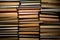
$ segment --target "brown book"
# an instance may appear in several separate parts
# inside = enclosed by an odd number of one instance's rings
[[[28,27],[30,28],[19,28],[19,31],[39,31],[39,27],[30,27],[32,28]]]
[[[60,34],[55,32],[56,33],[40,33],[41,36],[55,36],[60,35]]]
[[[12,38],[0,38],[0,40],[18,40],[18,38],[16,37]]]
[[[58,18],[58,16],[52,15],[40,14],[40,17],[49,17]]]
[[[20,37],[38,37],[40,36],[30,35],[20,35]]]
[[[32,26],[30,27],[39,26],[39,24],[37,23],[34,24],[32,23],[29,24],[21,24],[18,26],[23,27],[27,27]]]
[[[11,6],[14,5],[19,5],[19,2],[0,2],[0,6],[4,5],[8,5],[6,6],[11,5]]]
[[[39,32],[19,32],[19,34],[39,34]]]
[[[56,22],[57,21],[58,23],[59,19],[51,18],[40,18],[40,21],[48,21],[46,22],[50,21],[54,22],[55,21]]]
[[[0,12],[6,12],[4,11],[8,12],[11,11],[9,12],[14,12],[15,11],[16,13],[17,9],[15,8],[2,8],[1,10],[0,8]]]
[[[17,12],[39,12],[41,10],[20,10]]]
[[[19,38],[19,40],[39,40],[39,38]]]
[[[41,25],[40,28],[60,28],[59,26],[54,26],[50,25],[48,26],[44,25],[46,26]]]
[[[6,17],[13,18],[17,18],[17,12],[12,12],[10,13],[0,13],[0,17]]]
[[[30,8],[26,7],[28,8],[24,7],[23,8],[21,7],[17,9],[22,10],[39,10],[39,8]]]
[[[38,18],[38,15],[20,15],[19,18]]]
[[[29,22],[34,21],[38,21],[38,18],[34,19],[21,19],[18,21],[22,22],[26,21],[24,22],[28,22],[31,21]]]
[[[59,3],[59,0],[42,0],[42,2],[51,3]]]
[[[47,4],[42,4],[42,6],[41,4],[42,8],[60,8],[60,6],[59,5],[55,5]]]
[[[57,32],[58,34],[59,30],[60,29],[51,29],[53,28],[50,29],[46,28],[48,29],[41,28],[40,31],[41,33],[46,32],[44,33],[50,32],[48,33],[53,32],[51,33]]]

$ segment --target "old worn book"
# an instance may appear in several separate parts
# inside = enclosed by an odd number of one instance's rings
[[[39,34],[39,32],[19,32],[20,36],[22,34],[34,34],[32,35],[36,34]]]
[[[31,15],[19,15],[19,18],[38,18],[38,15],[33,15],[35,14]]]
[[[0,38],[0,40],[18,40],[18,38],[16,37],[12,38]]]
[[[40,14],[40,17],[46,18],[44,17],[51,18],[58,18],[58,16],[56,15],[52,15]]]
[[[40,3],[21,3],[21,5],[27,5],[25,6],[34,5],[40,5]]]
[[[33,23],[35,24],[31,23],[27,24],[29,23],[26,24],[26,23],[18,25],[21,27],[36,27],[40,25],[37,23]]]
[[[0,8],[16,8],[20,6],[14,5],[15,6],[11,5],[13,6],[8,5],[10,6],[4,5],[6,6],[1,5],[3,6],[0,6]]]
[[[0,12],[17,12],[17,9],[15,8],[0,8]]]
[[[53,21],[51,22],[55,21],[56,22],[57,21],[58,23],[59,19],[51,18],[40,18],[40,21]]]
[[[19,0],[0,0],[1,1],[21,1]]]
[[[41,10],[39,10],[20,10],[17,12],[37,12]]]
[[[54,9],[50,8],[52,9],[42,9],[41,11],[53,12],[59,12],[60,10],[60,9]]]
[[[59,26],[47,25],[41,25],[40,28],[60,28]]]
[[[33,5],[35,6],[31,5],[33,6],[28,6],[20,5],[20,7],[25,8],[23,7],[28,8],[40,8],[40,5],[37,6]]]
[[[0,2],[0,6],[6,6],[4,5],[9,6],[12,5],[10,6],[15,5],[19,5],[19,2]]]
[[[39,40],[39,38],[19,38],[19,40]]]
[[[53,33],[52,32],[50,33],[40,33],[41,36],[59,36],[60,34],[58,32],[56,33],[57,32]]]
[[[42,0],[42,2],[51,3],[60,3],[59,0]]]
[[[8,20],[9,18],[17,18],[17,12],[11,12],[11,13],[0,13],[0,17],[4,18],[3,17],[7,17]],[[10,17],[8,18],[8,17]],[[4,19],[5,19],[5,18]]]
[[[21,19],[18,21],[23,22],[31,22],[38,21],[38,18],[34,19]]]
[[[41,28],[40,31],[41,33],[46,32],[46,33],[49,32],[49,33],[52,32],[52,33],[57,32],[57,34],[60,30],[56,28],[57,29],[53,28],[48,29],[50,28]]]
[[[40,36],[38,35],[20,35],[20,39],[22,37],[28,37],[26,38],[30,37],[34,38],[35,36],[35,38]]]
[[[47,4],[43,3],[41,6],[43,7],[41,8],[60,8],[60,5],[56,4],[52,4],[51,2],[51,4],[47,3],[49,4],[45,3]]]
[[[22,10],[39,10],[41,8],[34,8],[32,7],[33,8],[29,7],[31,8],[26,7],[28,8],[24,7],[23,8],[21,7],[17,9]]]
[[[38,30],[39,27],[29,27],[27,28],[19,28],[19,31],[39,31],[39,28]]]

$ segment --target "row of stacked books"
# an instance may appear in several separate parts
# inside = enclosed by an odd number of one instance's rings
[[[39,16],[38,16],[40,9],[40,0],[33,1],[31,0],[0,0],[0,31],[1,29],[0,34],[0,40],[39,40],[40,38],[40,33],[39,32],[40,30],[39,27],[40,29],[39,24]]]
[[[40,39],[39,36],[40,38],[39,33],[39,26],[38,17],[38,13],[40,10],[40,1],[36,0],[38,1],[30,1],[32,0],[28,1],[24,1],[22,0],[21,3],[20,8],[18,8],[19,18],[19,35],[20,33],[19,38],[21,40],[39,40]]]
[[[5,0],[7,1],[0,0],[0,40],[18,40],[18,32],[17,34],[18,30],[18,20],[17,16],[18,16],[17,12],[17,8],[19,5],[19,1],[14,1],[16,2],[12,1],[9,1]]]
[[[59,10],[60,6],[60,5],[57,4],[60,4],[59,1],[60,0],[42,0],[42,6],[41,4],[42,8],[40,16],[40,23],[41,21],[40,25],[41,23],[40,30],[40,39],[43,40],[60,40],[60,23],[58,13],[59,15],[60,8]]]

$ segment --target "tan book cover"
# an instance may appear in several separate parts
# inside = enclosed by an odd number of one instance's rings
[[[40,14],[40,17],[52,17],[56,18],[57,17],[58,19],[58,16],[54,15],[52,15]]]
[[[48,28],[46,29],[51,28],[60,28],[60,26],[54,26],[50,25],[48,26],[44,25],[46,26],[41,25],[40,28]]]
[[[38,15],[20,15],[19,18],[38,18]]]
[[[7,12],[10,11],[17,11],[17,9],[15,8],[0,8],[0,12],[4,11],[2,12],[7,11]]]
[[[0,13],[0,17],[6,17],[13,18],[17,18],[17,12],[12,12],[10,13]]]
[[[4,5],[8,5],[6,6],[11,5],[19,5],[19,2],[0,2],[0,6]]]
[[[41,10],[20,10],[17,12],[39,12]]]
[[[39,40],[39,38],[19,38],[19,40]]]
[[[57,21],[58,23],[59,19],[51,18],[50,18],[40,18],[41,21]]]
[[[40,25],[37,23],[33,24],[33,23],[26,24],[25,22],[25,24],[21,24],[18,26],[22,27],[26,27],[33,26],[31,27],[38,26]]]

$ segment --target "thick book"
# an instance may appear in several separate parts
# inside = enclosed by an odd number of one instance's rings
[[[39,31],[39,28],[38,30],[39,27],[29,27],[27,28],[19,28],[19,31]]]
[[[19,18],[38,18],[38,15],[19,15]]]
[[[19,5],[19,2],[0,2],[0,6],[9,6],[12,5],[10,6],[15,5]]]
[[[38,27],[40,25],[37,23],[33,23],[35,24],[31,23],[27,24],[29,23],[26,24],[26,23],[18,25],[21,27]]]
[[[41,8],[60,8],[60,6],[57,4],[53,4],[51,3],[52,4],[47,3],[49,4],[45,3],[47,4],[43,3],[41,6],[43,7]]]
[[[59,0],[42,0],[42,2],[51,3],[60,3]]]
[[[17,9],[15,8],[0,8],[0,12],[17,12]]]

